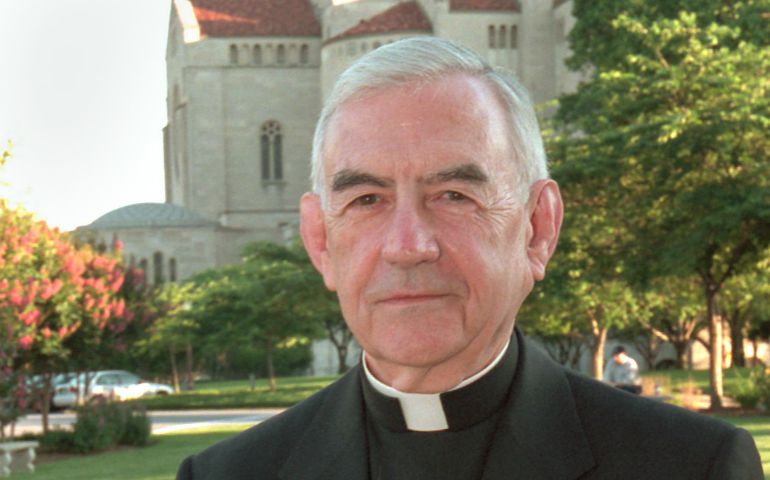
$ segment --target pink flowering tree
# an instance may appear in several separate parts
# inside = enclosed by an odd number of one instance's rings
[[[91,349],[103,346],[108,343],[115,348],[120,348],[119,336],[131,319],[124,300],[118,294],[125,277],[116,254],[100,254],[89,246],[77,247],[70,243],[68,236],[48,226],[23,210],[11,208],[0,199],[0,324],[3,335],[0,339],[0,351],[10,352],[14,372],[24,371],[40,374],[38,398],[42,413],[44,430],[48,431],[48,413],[51,395],[51,380],[54,372],[59,371],[68,359],[88,356]],[[13,381],[10,377],[4,383]]]

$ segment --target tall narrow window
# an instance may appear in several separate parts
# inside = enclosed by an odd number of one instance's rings
[[[277,46],[277,52],[276,63],[281,65],[286,63],[286,53],[285,46],[281,44]]]
[[[256,65],[262,65],[263,60],[262,59],[262,50],[260,45],[254,45],[253,50],[253,63]]]
[[[229,48],[229,61],[231,65],[237,65],[238,63],[238,49],[237,45],[233,44],[231,44]]]
[[[300,64],[308,64],[309,62],[309,49],[308,45],[303,44],[300,49],[300,56],[299,60]]]
[[[496,45],[496,41],[495,28],[494,26],[489,26],[488,29],[488,46],[490,49],[494,49]]]
[[[164,282],[163,267],[163,254],[160,252],[155,252],[153,255],[153,264],[154,284],[159,285]]]
[[[505,26],[501,26],[499,27],[498,36],[498,48],[503,49],[504,49],[507,43],[507,30]]]
[[[516,49],[518,45],[517,46],[518,38],[517,40],[518,32],[518,28],[515,24],[511,26],[510,39],[510,48],[512,49]]]
[[[177,263],[176,259],[172,257],[172,258],[169,259],[169,281],[174,282],[178,281],[177,280]]]
[[[261,130],[260,144],[261,148],[261,171],[263,180],[282,180],[283,176],[282,161],[282,133],[280,123],[271,120],[263,124]]]

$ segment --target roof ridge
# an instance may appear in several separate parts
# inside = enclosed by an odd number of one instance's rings
[[[432,26],[424,11],[416,0],[405,0],[367,19],[361,20],[358,24],[327,40],[325,44],[331,43],[346,38],[379,33],[389,33],[407,31],[425,31],[432,32]]]
[[[189,0],[192,5],[195,17],[200,25],[201,35],[212,37],[287,36],[321,36],[321,27],[310,0]]]

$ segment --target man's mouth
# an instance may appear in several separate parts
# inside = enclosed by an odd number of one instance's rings
[[[403,306],[416,304],[439,300],[446,298],[449,295],[442,293],[426,292],[424,293],[406,292],[404,293],[396,293],[385,296],[376,302],[378,303],[388,305],[403,305]]]

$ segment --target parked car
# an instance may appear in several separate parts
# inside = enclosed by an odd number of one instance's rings
[[[51,404],[58,408],[66,408],[92,402],[110,400],[122,401],[146,396],[171,394],[174,390],[169,385],[145,382],[138,376],[129,372],[120,370],[95,371],[89,374],[88,388],[86,390],[86,375],[82,374],[73,378],[67,382],[56,387]]]

